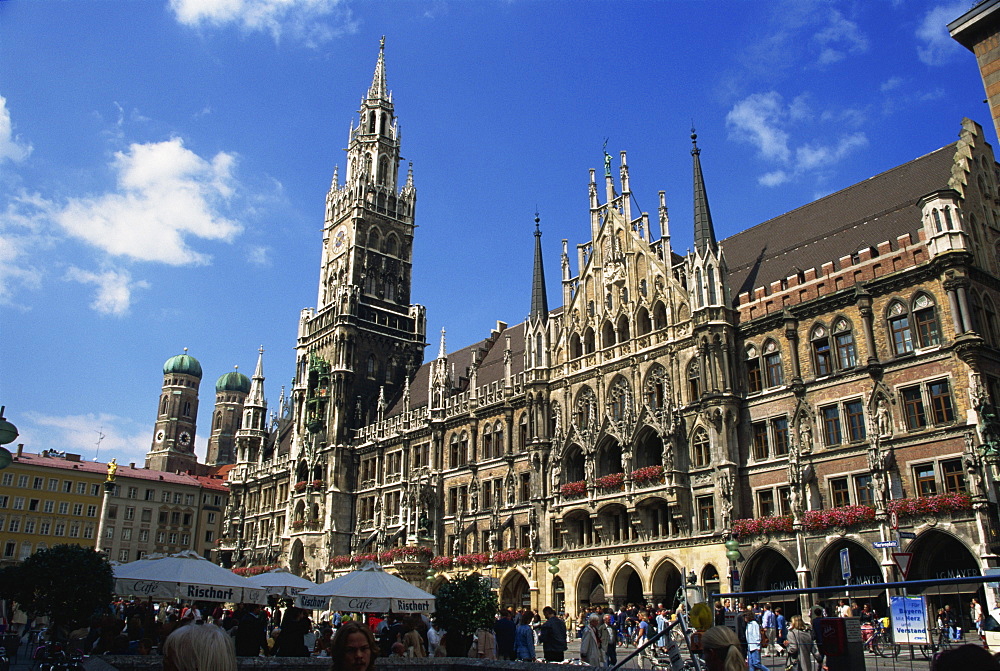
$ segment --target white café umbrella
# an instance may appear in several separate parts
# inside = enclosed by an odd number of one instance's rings
[[[414,586],[402,579],[387,573],[378,565],[373,562],[365,562],[352,572],[299,593],[297,605],[302,608],[314,610],[337,610],[351,612],[429,613],[434,610],[435,596]]]
[[[193,551],[189,550],[166,556],[154,556],[113,567],[115,579],[115,593],[122,595],[130,595],[156,598],[243,603],[266,603],[265,591],[246,579],[205,559]]]
[[[247,580],[259,587],[264,589],[266,594],[282,597],[293,597],[305,589],[316,587],[316,583],[294,574],[283,568],[279,568],[271,571],[252,576],[248,576]]]

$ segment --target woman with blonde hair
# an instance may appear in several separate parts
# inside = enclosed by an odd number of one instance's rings
[[[191,624],[178,628],[168,636],[163,645],[163,671],[236,671],[237,667],[234,643],[226,631],[216,625],[204,625]]]
[[[702,635],[702,643],[705,665],[708,671],[744,671],[748,668],[743,656],[741,644],[735,632],[726,626],[713,626]]]
[[[790,668],[800,671],[813,671],[815,662],[817,667],[821,661],[821,656],[817,649],[811,632],[807,629],[800,615],[792,615],[787,635],[787,652]]]

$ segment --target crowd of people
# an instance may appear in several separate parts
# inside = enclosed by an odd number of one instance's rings
[[[571,637],[579,640],[579,661],[592,666],[616,665],[622,647],[640,647],[662,632],[656,647],[663,651],[671,642],[684,638],[680,628],[674,626],[683,614],[683,605],[674,610],[654,604],[585,608],[575,618],[546,606],[542,611],[502,609],[493,621],[469,634],[442,630],[426,615],[362,615],[328,611],[317,614],[292,606],[278,608],[246,603],[229,610],[220,604],[162,603],[147,601],[119,601],[74,634],[74,644],[87,654],[142,655],[162,653],[167,671],[236,671],[236,657],[329,657],[332,670],[371,671],[377,657],[411,657],[464,656],[482,659],[559,662],[565,661]],[[765,603],[736,604],[727,600],[715,602],[713,616],[704,615],[714,625],[700,635],[700,648],[708,671],[767,670],[761,655],[784,656],[786,671],[819,671],[826,666],[808,623],[822,617],[859,617],[863,628],[880,626],[883,621],[871,604],[840,602],[811,607],[808,620],[797,614],[786,617],[781,607]],[[969,645],[951,647],[932,667],[934,671],[1000,669],[991,655],[972,652]],[[949,642],[962,642],[962,627],[949,605],[937,610],[937,626]],[[968,614],[982,628],[983,610],[974,599]]]

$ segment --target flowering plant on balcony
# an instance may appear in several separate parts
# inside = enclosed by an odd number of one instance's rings
[[[595,484],[598,488],[613,490],[619,490],[623,487],[624,481],[624,473],[614,473],[602,476],[595,479]]]
[[[296,520],[292,521],[291,525],[293,529],[300,529],[304,527],[305,521],[303,520]]]
[[[352,555],[350,559],[351,563],[356,565],[362,563],[366,561],[379,562],[379,557],[377,553],[367,553],[363,554]]]
[[[972,504],[971,495],[958,493],[950,493],[931,496],[926,496],[894,500],[889,502],[889,512],[895,512],[898,516],[904,517],[955,511],[972,510]]]
[[[429,548],[420,546],[406,546],[393,548],[380,554],[380,559],[382,563],[389,563],[403,559],[414,561],[419,561],[425,558],[429,558],[433,555],[433,551]]]
[[[760,518],[735,520],[732,527],[732,534],[737,537],[755,536],[763,533],[792,532],[792,520],[791,516],[772,516]]]
[[[458,556],[454,558],[454,564],[463,567],[467,567],[483,566],[489,563],[490,559],[490,554],[482,552],[477,552]]]
[[[319,479],[318,479],[311,481],[310,485],[313,490],[319,490],[323,488],[323,481]]]
[[[443,555],[441,556],[437,556],[430,559],[429,563],[431,567],[437,570],[448,570],[452,568],[453,564],[453,558],[449,556]]]
[[[308,483],[305,481],[300,481],[295,483],[294,488],[296,492],[303,492],[306,488]]]
[[[351,562],[351,557],[348,555],[337,555],[332,557],[330,561],[330,565],[336,568],[344,568],[350,566]]]
[[[529,557],[529,550],[525,548],[514,549],[494,552],[492,556],[492,563],[496,565],[506,565],[513,564],[526,559]]]
[[[234,573],[245,577],[254,576],[279,568],[279,565],[275,564],[263,565],[244,567],[240,567],[232,569]]]
[[[873,522],[875,518],[875,510],[872,506],[861,505],[837,507],[831,510],[822,510],[806,511],[802,517],[802,522],[805,529],[811,531],[816,531],[836,527],[849,527]]]
[[[664,474],[664,468],[660,465],[653,465],[640,468],[632,471],[631,476],[632,480],[639,484],[658,482],[662,482]]]
[[[563,496],[569,497],[580,496],[586,493],[586,482],[582,480],[564,484],[561,486],[560,491]]]

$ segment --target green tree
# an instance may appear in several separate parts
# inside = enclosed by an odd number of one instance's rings
[[[53,633],[64,640],[73,627],[85,623],[95,611],[110,604],[114,581],[112,568],[104,555],[93,550],[75,545],[64,544],[34,553],[16,566],[4,571],[0,579],[0,596],[15,601],[20,609],[31,616],[45,615],[51,620]]]
[[[496,593],[490,588],[488,580],[477,575],[467,575],[444,583],[437,591],[434,618],[435,625],[447,631],[446,646],[450,656],[464,656],[469,648],[472,634],[478,629],[493,626],[498,610],[498,601]]]

